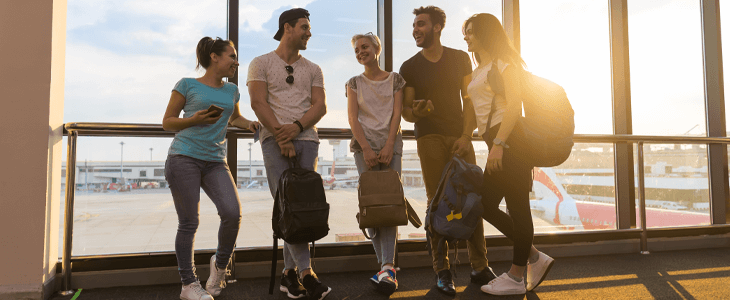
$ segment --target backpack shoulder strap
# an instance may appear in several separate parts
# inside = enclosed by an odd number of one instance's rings
[[[405,197],[404,198],[406,204],[408,219],[412,225],[416,228],[420,228],[422,226],[422,222],[413,208]]]
[[[273,294],[273,291],[275,283],[277,264],[278,256],[277,258],[278,246],[278,239],[275,233],[274,233],[273,237],[272,262],[270,278],[269,291],[269,295]]]

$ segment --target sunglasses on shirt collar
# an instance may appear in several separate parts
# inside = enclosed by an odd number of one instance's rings
[[[286,82],[289,84],[293,84],[294,80],[293,74],[292,76],[294,70],[292,66],[285,66],[285,69],[289,75],[286,78]]]

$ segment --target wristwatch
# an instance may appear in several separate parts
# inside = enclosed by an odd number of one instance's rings
[[[498,138],[495,138],[493,141],[493,145],[501,145],[504,149],[508,149],[509,147],[505,142]]]

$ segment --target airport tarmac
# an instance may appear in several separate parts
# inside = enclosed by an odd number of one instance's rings
[[[173,251],[177,225],[177,216],[169,189],[153,189],[151,190],[133,190],[129,192],[98,192],[76,191],[75,198],[72,256],[129,253],[142,253],[164,251]],[[236,247],[259,247],[272,245],[272,235],[271,222],[273,199],[267,188],[238,189],[242,210],[242,219]],[[344,188],[325,191],[330,208],[330,234],[317,243],[329,243],[365,240],[355,218],[357,210],[357,188]],[[201,189],[200,216],[200,223],[195,241],[195,249],[215,249],[217,245],[217,233],[220,220],[215,206]],[[424,220],[427,202],[424,188],[406,187],[405,192],[407,198],[422,220]],[[410,225],[398,227],[400,239],[425,239],[424,227],[417,229]],[[533,218],[536,233],[561,230],[539,218]],[[485,235],[501,235],[494,227],[485,222]],[[60,226],[59,235],[62,242],[64,226]],[[63,243],[59,242],[59,257],[61,256]]]

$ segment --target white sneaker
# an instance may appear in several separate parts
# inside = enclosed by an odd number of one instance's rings
[[[219,296],[222,290],[222,289],[226,287],[226,275],[229,274],[227,269],[218,269],[216,265],[216,256],[215,254],[211,256],[210,263],[210,275],[206,284],[206,290],[213,296]]]
[[[201,283],[197,281],[193,283],[188,285],[184,285],[180,295],[180,299],[185,300],[215,300],[206,290],[204,290],[200,284]]]
[[[488,284],[482,286],[481,289],[485,293],[493,295],[518,295],[525,294],[526,290],[524,282],[518,282],[511,278],[507,273],[503,273],[503,274],[489,282]]]
[[[539,255],[538,259],[534,264],[530,264],[528,259],[526,277],[527,285],[526,287],[527,291],[531,291],[539,285],[545,278],[554,263],[554,259],[543,253],[539,251],[538,255]]]

